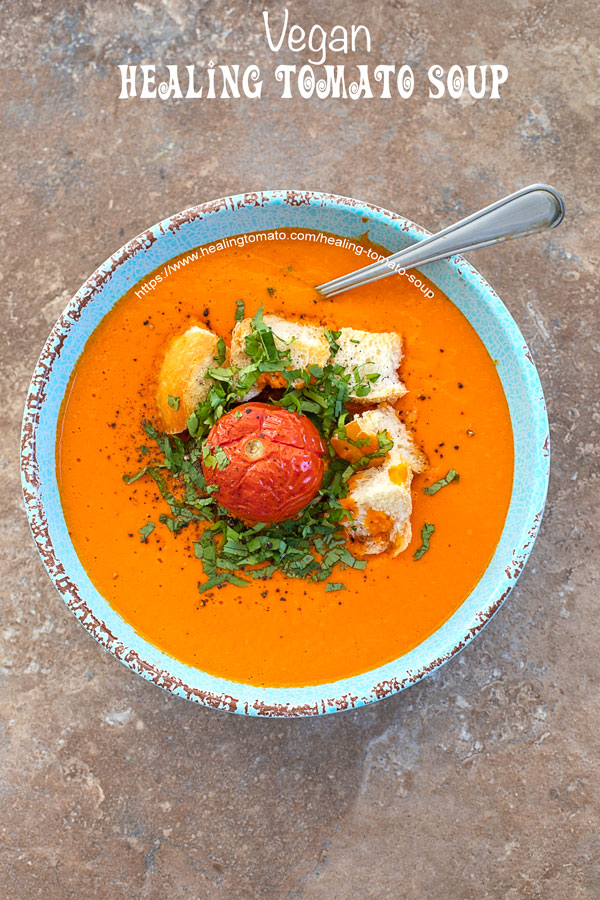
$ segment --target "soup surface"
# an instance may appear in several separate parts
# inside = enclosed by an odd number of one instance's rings
[[[326,301],[312,287],[357,268],[362,262],[351,248],[288,238],[179,257],[183,264],[158,281],[155,275],[134,286],[107,315],[89,339],[69,383],[58,427],[57,470],[64,515],[75,549],[96,588],[136,631],[173,657],[217,676],[261,686],[296,686],[330,682],[375,668],[408,652],[437,630],[466,598],[483,573],[500,538],[512,491],[513,441],[508,408],[495,366],[473,328],[448,298],[417,273],[421,288],[398,274]],[[365,570],[343,571],[344,591],[326,592],[325,585],[286,577],[279,573],[241,588],[228,583],[207,598],[197,590],[204,573],[193,551],[194,523],[175,537],[161,524],[142,543],[139,527],[169,510],[149,478],[126,484],[121,476],[139,469],[139,447],[149,442],[140,422],[145,418],[160,426],[155,399],[157,375],[169,338],[198,323],[229,339],[238,299],[244,299],[247,316],[259,309],[292,319],[301,317],[324,327],[399,332],[405,353],[400,372],[409,392],[396,407],[430,462],[428,471],[413,481],[413,541],[403,554],[372,556]],[[436,525],[429,551],[414,561],[424,523]],[[430,496],[422,488],[444,477],[453,468],[461,478]]]

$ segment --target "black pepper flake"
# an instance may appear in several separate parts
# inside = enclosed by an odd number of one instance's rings
[[[205,308],[203,312],[204,317],[208,317],[209,313],[209,309],[207,308]]]
[[[261,597],[266,598],[268,593],[268,592],[266,589],[265,591],[261,592]]]
[[[462,384],[464,383],[458,382],[458,387],[459,389],[463,389],[464,385]]]

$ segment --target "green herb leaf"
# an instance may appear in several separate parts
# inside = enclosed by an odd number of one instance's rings
[[[222,470],[226,468],[230,465],[230,461],[222,447],[216,445],[212,448],[206,441],[202,446],[202,459],[208,468]]]
[[[126,474],[123,475],[122,478],[123,481],[128,484],[132,484],[133,483],[142,477],[147,473],[149,467],[147,466],[142,468],[139,472],[131,476]]]
[[[445,477],[428,486],[423,488],[424,494],[433,495],[438,491],[449,484],[453,481],[459,481],[460,477],[456,470],[450,469]]]
[[[331,592],[343,590],[346,590],[346,586],[342,583],[330,582],[326,584],[325,589],[326,592]]]
[[[228,457],[222,447],[216,445],[214,449],[214,453],[216,460],[218,470],[222,470],[226,468],[230,465],[230,461]]]
[[[149,522],[138,530],[141,536],[141,540],[144,544],[148,542],[148,537],[152,532],[154,530],[155,526],[153,522]]]
[[[168,395],[168,405],[176,411],[179,409],[180,402],[180,398],[179,397],[175,397],[171,395]]]
[[[244,587],[248,585],[248,581],[230,573],[220,573],[222,574],[212,576],[204,583],[198,582],[198,588],[201,594],[202,593],[212,588],[220,585],[226,582],[231,583],[237,586]]]
[[[241,299],[236,301],[235,321],[239,322],[243,320],[245,316],[245,304],[243,299]]]
[[[426,523],[421,530],[422,545],[418,548],[413,557],[415,561],[420,559],[429,549],[430,545],[430,539],[435,531],[435,526],[432,524]]]
[[[325,330],[324,333],[328,341],[330,348],[331,355],[332,357],[336,355],[340,348],[340,346],[337,342],[341,334],[341,331]]]
[[[217,354],[216,359],[219,366],[222,366],[225,361],[226,357],[226,346],[224,341],[222,337],[219,337],[217,344]]]

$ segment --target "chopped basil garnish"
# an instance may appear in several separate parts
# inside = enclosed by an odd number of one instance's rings
[[[432,524],[426,523],[421,530],[422,545],[418,548],[413,557],[415,561],[420,559],[429,549],[430,545],[430,539],[435,530],[435,526]]]
[[[169,395],[168,398],[168,405],[176,411],[179,409],[180,402],[180,398]]]
[[[347,547],[343,525],[353,518],[340,502],[349,494],[349,478],[376,457],[385,456],[394,444],[385,432],[378,433],[378,449],[351,464],[337,456],[329,440],[337,434],[360,448],[370,441],[349,441],[344,432],[352,393],[367,397],[378,374],[362,375],[360,366],[349,372],[333,361],[323,366],[310,365],[305,369],[291,370],[289,343],[277,337],[263,319],[262,308],[254,316],[244,345],[250,362],[243,368],[225,366],[226,343],[219,337],[215,367],[206,372],[210,387],[205,399],[187,420],[188,437],[161,433],[149,422],[143,422],[145,432],[156,445],[155,457],[138,474],[122,476],[130,484],[146,475],[153,478],[171,513],[159,515],[159,521],[174,534],[193,524],[195,556],[200,560],[206,579],[198,585],[201,592],[229,583],[241,588],[255,579],[269,579],[277,569],[287,576],[326,582],[336,567],[364,569],[367,561],[355,558]],[[218,487],[206,484],[199,463],[218,470],[231,464],[223,447],[207,445],[206,438],[211,428],[223,414],[237,406],[265,373],[278,373],[286,386],[280,396],[270,402],[307,416],[319,431],[327,448],[328,460],[321,488],[309,505],[296,518],[277,523],[248,525],[232,517],[218,503]],[[325,331],[333,358],[338,351],[340,331]],[[244,300],[236,302],[236,322],[244,318]],[[325,591],[345,590],[343,583],[329,582]],[[238,418],[244,414],[241,407],[234,415]],[[155,525],[145,527],[149,535]]]
[[[328,341],[330,348],[331,355],[335,356],[339,350],[340,346],[337,342],[341,334],[341,331],[325,330],[324,333]]]
[[[219,366],[222,366],[225,361],[226,357],[226,345],[222,337],[219,337],[217,344],[217,355],[216,360]]]
[[[202,458],[204,462],[209,468],[223,470],[230,464],[230,461],[222,447],[218,445],[211,449],[208,443],[205,442],[202,446]]]
[[[453,481],[459,481],[460,477],[456,470],[450,469],[445,477],[430,485],[423,488],[424,493],[431,495],[435,494],[442,488],[448,485]]]
[[[331,592],[335,591],[346,590],[345,584],[341,583],[330,582],[326,584],[325,589],[326,592]]]
[[[141,540],[144,544],[148,542],[148,537],[152,532],[154,530],[155,526],[153,522],[149,522],[138,530],[141,536]]]

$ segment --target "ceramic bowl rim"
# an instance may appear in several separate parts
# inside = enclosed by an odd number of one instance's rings
[[[535,508],[528,508],[523,518],[521,534],[503,577],[477,612],[467,633],[455,635],[443,652],[414,668],[401,666],[405,656],[376,669],[327,684],[296,688],[261,688],[217,678],[177,662],[137,635],[131,637],[132,628],[123,623],[130,640],[124,640],[111,629],[76,585],[53,547],[49,532],[49,513],[45,506],[37,453],[37,431],[46,400],[46,389],[61,350],[83,307],[98,295],[123,264],[148,248],[151,243],[200,219],[258,205],[345,207],[357,214],[365,212],[375,220],[398,228],[418,240],[431,233],[400,215],[370,203],[320,191],[276,190],[239,194],[192,206],[163,220],[132,239],[110,256],[83,284],[58,319],[43,348],[27,393],[21,439],[21,469],[25,506],[34,539],[50,578],[73,613],[98,642],[133,671],[167,690],[209,707],[245,714],[270,717],[319,715],[357,707],[396,693],[417,682],[453,657],[487,624],[512,590],[532,549],[543,514],[549,475],[549,438],[547,414],[541,385],[530,353],[512,316],[486,280],[459,255],[443,262],[465,279],[476,284],[495,318],[500,318],[520,364],[527,370],[527,398],[533,407],[539,450],[535,463],[535,477],[538,484]],[[372,676],[371,690],[357,689],[357,683]],[[453,616],[437,630],[447,627]],[[428,638],[416,650],[426,646]],[[195,673],[195,680],[185,674]]]

